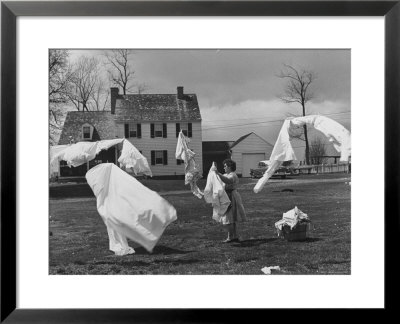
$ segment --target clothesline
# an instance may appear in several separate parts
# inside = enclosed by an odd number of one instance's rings
[[[50,152],[50,166],[61,161],[66,161],[68,166],[76,167],[86,163],[94,159],[101,151],[106,150],[114,146],[122,143],[122,150],[118,162],[124,167],[128,169],[132,169],[135,174],[143,173],[144,174],[152,177],[152,173],[147,160],[136,148],[129,140],[123,139],[114,139],[110,140],[105,140],[94,142],[80,142],[68,145],[53,146]]]
[[[318,115],[311,115],[303,117],[288,118],[284,121],[270,157],[271,163],[261,179],[259,179],[253,190],[256,193],[260,192],[269,179],[282,164],[284,161],[297,160],[297,159],[290,141],[289,131],[294,127],[309,125],[313,126],[327,137],[337,151],[341,153],[340,161],[348,161],[351,154],[351,133],[339,123],[327,117]]]
[[[186,138],[181,130],[179,133],[178,138],[175,155],[176,159],[183,160],[185,167],[185,185],[190,184],[191,189],[192,193],[200,199],[204,196],[203,192],[198,188],[197,181],[201,179],[202,175],[196,164],[195,157],[196,154],[189,148],[188,143],[188,139]]]

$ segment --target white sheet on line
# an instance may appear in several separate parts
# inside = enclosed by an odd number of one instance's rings
[[[202,177],[201,173],[198,169],[195,160],[195,153],[191,150],[189,148],[187,143],[188,139],[186,138],[181,130],[179,133],[177,143],[175,156],[176,158],[184,161],[185,169],[185,185],[190,184],[191,190],[194,195],[201,199],[203,196],[203,192],[198,188],[197,181]]]
[[[97,142],[78,142],[70,145],[65,149],[61,158],[62,160],[66,161],[68,166],[77,167],[88,162],[89,161],[94,159],[98,152]]]
[[[349,157],[351,154],[351,133],[339,123],[325,116],[313,115],[302,117],[288,118],[284,121],[270,157],[271,164],[262,177],[258,181],[253,190],[256,193],[260,192],[268,180],[281,165],[284,161],[297,160],[290,141],[289,128],[302,126],[306,124],[312,126],[321,132],[332,142],[335,149],[341,154],[340,161],[348,161]]]
[[[224,189],[225,185],[220,179],[216,173],[216,172],[212,170],[213,167],[217,168],[216,167],[214,162],[208,174],[206,186],[204,190],[204,198],[206,202],[212,204],[213,208],[213,213],[212,217],[215,221],[219,222],[221,217],[225,214],[230,204],[230,200],[227,194]]]
[[[136,174],[142,173],[152,177],[152,173],[147,160],[136,148],[136,147],[127,140],[126,139],[123,143],[121,154],[118,161],[121,165],[125,166],[125,168],[130,169]]]
[[[118,255],[128,254],[133,252],[126,242],[128,238],[144,247],[147,251],[151,252],[159,240],[165,229],[169,224],[177,219],[177,214],[175,208],[163,198],[155,192],[144,186],[138,181],[112,163],[104,163],[98,165],[91,169],[86,173],[86,178],[96,197],[97,201],[97,209],[107,228],[109,237],[110,249]]]
[[[66,149],[68,145],[57,145],[55,146],[50,146],[50,164],[50,175],[56,173],[58,173],[59,169],[59,161],[57,157],[57,159],[51,158],[61,153]]]
[[[62,160],[66,161],[69,166],[77,167],[88,162],[89,161],[94,159],[102,150],[106,150],[113,146],[122,143],[122,148],[121,155],[118,161],[123,167],[130,169],[136,174],[142,173],[151,176],[153,176],[147,160],[136,148],[135,146],[126,139],[114,139],[110,140],[105,140],[94,142],[80,142],[69,145],[63,145],[53,146],[50,151],[50,165],[58,164]]]

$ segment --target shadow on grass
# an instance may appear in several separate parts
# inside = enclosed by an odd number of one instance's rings
[[[105,265],[116,266],[114,265],[121,266],[128,266],[132,267],[135,266],[148,266],[151,264],[149,263],[137,260],[133,261],[134,260],[118,260],[118,262],[115,262],[115,260],[111,260],[113,261],[99,261],[92,263],[92,266]]]
[[[266,239],[256,239],[242,240],[236,243],[236,242],[232,244],[233,246],[238,247],[249,247],[258,246],[262,244],[269,243],[278,240],[278,238],[270,238]]]
[[[160,246],[155,246],[152,252],[153,253],[148,252],[147,250],[142,247],[135,247],[135,250],[136,254],[141,255],[145,254],[160,255],[182,254],[185,254],[190,253],[195,251],[188,251],[180,250],[172,248],[166,246],[158,245]]]
[[[291,240],[287,242],[295,242],[310,243],[324,240],[320,238],[305,238],[307,239]]]
[[[160,263],[170,264],[174,266],[183,265],[187,265],[191,264],[198,263],[201,261],[197,259],[177,259],[173,260],[156,260],[152,262],[157,263],[162,264]]]
[[[324,261],[319,262],[322,264],[344,264],[351,263],[351,261],[349,260],[326,260]]]

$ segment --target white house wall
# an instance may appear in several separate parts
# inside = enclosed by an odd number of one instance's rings
[[[176,131],[176,122],[167,122],[167,138],[161,138],[159,137],[151,138],[150,129],[150,124],[155,122],[141,122],[141,138],[129,138],[130,142],[147,158],[150,167],[154,176],[184,175],[184,164],[177,165],[175,154],[177,142]],[[192,136],[189,145],[190,149],[196,153],[195,160],[200,171],[202,171],[202,141],[201,122],[192,122]],[[168,165],[151,165],[151,150],[168,150]],[[124,138],[124,123],[119,123],[117,126],[117,136],[120,138]]]
[[[251,134],[232,148],[232,153],[231,157],[236,163],[236,173],[241,174],[243,173],[243,161],[242,159],[243,153],[255,153],[264,154],[266,160],[268,160],[272,152],[273,146],[268,143],[264,140],[255,134]]]

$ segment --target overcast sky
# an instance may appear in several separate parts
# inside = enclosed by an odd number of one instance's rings
[[[300,115],[302,107],[298,104],[285,104],[277,98],[284,91],[286,81],[277,77],[284,64],[291,65],[299,70],[304,69],[312,71],[317,77],[309,88],[315,97],[307,105],[307,114],[321,114],[336,120],[350,130],[351,90],[351,61],[350,50],[266,50],[252,49],[248,50],[236,49],[192,49],[188,50],[134,50],[132,57],[132,66],[135,73],[135,82],[147,84],[146,93],[175,93],[177,86],[184,86],[184,93],[193,93],[197,95],[202,117],[203,141],[220,140],[235,140],[239,137],[250,132],[254,132],[272,144],[274,144],[283,121],[290,113]],[[85,51],[71,51],[71,60],[81,55],[98,55],[102,52],[98,50]]]

